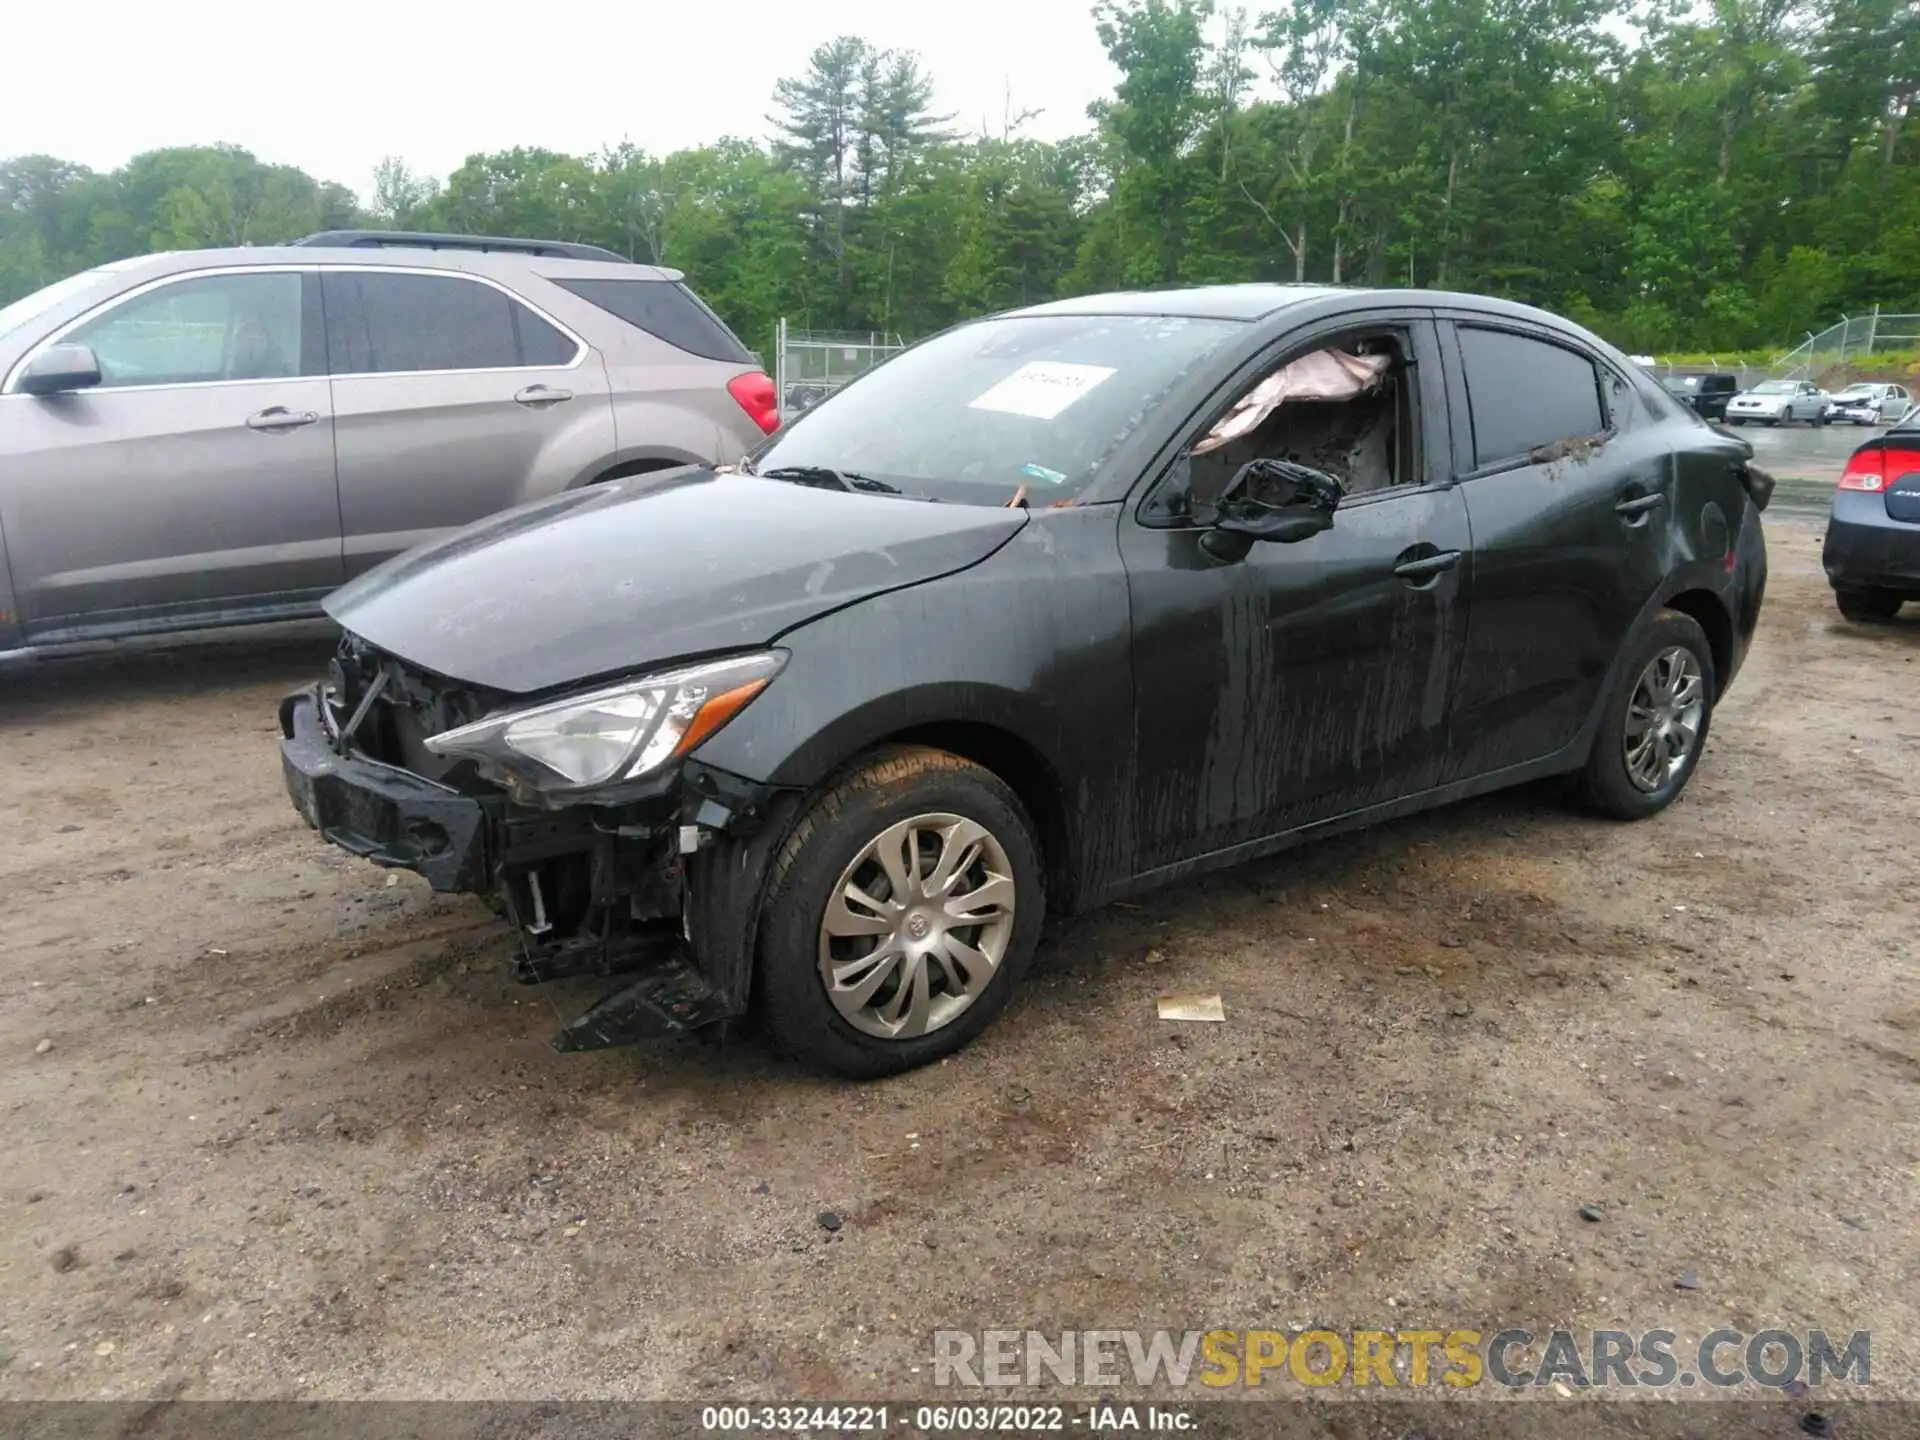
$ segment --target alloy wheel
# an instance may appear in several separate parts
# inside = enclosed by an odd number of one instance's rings
[[[1659,791],[1680,774],[1698,742],[1706,704],[1704,675],[1697,657],[1686,647],[1676,646],[1663,650],[1650,661],[1640,675],[1628,707],[1622,740],[1627,774],[1637,789],[1649,793]]]
[[[894,823],[866,843],[836,881],[820,925],[817,969],[830,1001],[844,1020],[866,1034],[888,1039],[911,1039],[945,1027],[971,1007],[990,985],[1008,951],[1014,928],[1016,890],[1011,862],[1001,842],[981,824],[953,813],[931,813]]]

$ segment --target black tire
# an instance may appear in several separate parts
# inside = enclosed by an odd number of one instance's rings
[[[1014,792],[990,771],[948,752],[925,747],[894,747],[875,753],[834,779],[809,799],[773,863],[761,917],[755,1002],[760,1028],[775,1048],[804,1064],[852,1079],[878,1078],[923,1066],[957,1051],[983,1031],[1002,1010],[1031,960],[1045,918],[1045,874],[1031,821]],[[931,812],[958,815],[984,826],[1005,852],[1016,888],[1010,941],[994,975],[972,1003],[946,1024],[912,1039],[894,1040],[866,1033],[847,1021],[829,998],[819,970],[821,927],[828,901],[842,873],[871,841],[896,822]]]
[[[1586,766],[1577,778],[1576,792],[1585,805],[1609,817],[1626,821],[1647,818],[1665,809],[1684,790],[1706,746],[1718,684],[1711,649],[1702,627],[1687,614],[1663,609],[1629,646],[1605,704]],[[1625,739],[1627,715],[1642,676],[1658,655],[1677,647],[1690,652],[1703,680],[1703,706],[1691,747],[1679,768],[1656,789],[1641,789],[1628,773]]]
[[[1776,428],[1781,422],[1779,418],[1768,418],[1763,422],[1770,428]]]
[[[1896,616],[1903,602],[1903,597],[1897,593],[1881,588],[1835,590],[1836,605],[1845,619],[1858,623],[1872,623],[1888,621]]]
[[[1742,427],[1746,423],[1743,418],[1733,417],[1725,417],[1725,423],[1732,427]]]

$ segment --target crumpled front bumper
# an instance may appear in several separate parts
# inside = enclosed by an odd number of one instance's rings
[[[403,770],[334,750],[322,722],[320,690],[316,688],[285,697],[279,711],[284,781],[296,810],[328,841],[383,866],[409,869],[423,876],[436,891],[483,893],[490,885],[488,834],[494,818],[480,801]]]
[[[761,893],[792,800],[767,788],[690,761],[648,814],[643,810],[602,825],[581,806],[552,813],[517,810],[507,798],[476,798],[352,750],[337,752],[320,686],[285,697],[279,709],[284,780],[293,805],[327,841],[382,866],[412,869],[438,890],[488,895],[524,933],[513,976],[528,985],[565,977],[618,976],[621,984],[552,1039],[560,1050],[586,1050],[722,1025],[744,1014],[748,1000]],[[592,879],[599,918],[570,933],[530,922],[525,906],[527,876],[557,858],[576,862]],[[690,883],[664,915],[659,893],[648,892],[640,910],[642,885],[666,858]],[[693,854],[673,852],[689,833],[700,838]],[[776,810],[783,823],[763,823]]]

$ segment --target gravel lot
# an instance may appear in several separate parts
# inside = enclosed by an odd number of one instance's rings
[[[1920,612],[1872,631],[1841,623],[1818,570],[1818,522],[1781,513],[1761,635],[1686,798],[1655,822],[1619,827],[1571,813],[1534,788],[1388,826],[1055,927],[1023,995],[973,1049],[934,1069],[864,1088],[811,1078],[746,1045],[669,1044],[582,1057],[552,1054],[545,1037],[599,993],[592,982],[523,990],[503,974],[509,939],[477,903],[444,900],[329,849],[298,824],[279,783],[273,703],[322,666],[328,642],[310,637],[43,665],[0,677],[6,924],[0,944],[0,1063],[7,1163],[0,1181],[0,1397],[898,1397],[930,1394],[930,1332],[947,1327],[1465,1326],[1873,1329],[1875,1391],[1919,1397],[1920,1000],[1913,944],[1920,803]],[[1157,994],[1220,991],[1226,1024],[1175,1026],[1155,1018]]]

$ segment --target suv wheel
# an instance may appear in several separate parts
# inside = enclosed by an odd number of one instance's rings
[[[1665,809],[1683,790],[1703,753],[1717,684],[1710,646],[1698,622],[1679,612],[1665,609],[1631,646],[1615,689],[1607,701],[1579,787],[1583,798],[1599,812],[1617,819],[1642,819]]]
[[[1835,590],[1835,598],[1838,609],[1846,620],[1862,623],[1880,622],[1892,619],[1898,612],[1903,602],[1902,596],[1885,588]]]
[[[851,1078],[870,1078],[912,1069],[954,1053],[984,1029],[1004,1006],[1035,949],[1046,909],[1043,871],[1030,820],[1013,792],[988,770],[944,751],[915,747],[881,751],[812,796],[775,860],[761,921],[756,1002],[762,1027],[776,1047],[804,1063]]]

